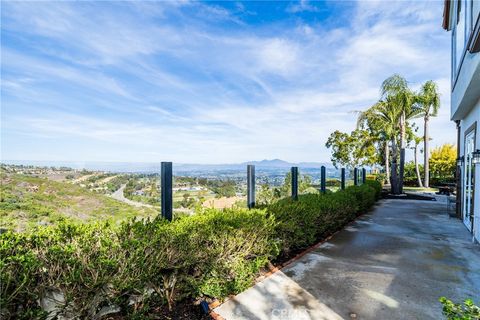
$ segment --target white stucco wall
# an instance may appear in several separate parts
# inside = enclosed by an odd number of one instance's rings
[[[465,131],[469,129],[475,122],[477,122],[476,129],[476,134],[475,149],[480,149],[480,96],[476,103],[469,113],[461,120],[460,125],[460,155],[464,156]],[[480,242],[480,165],[476,165],[475,171],[474,202],[474,207],[475,223],[474,227],[475,236],[476,240]]]

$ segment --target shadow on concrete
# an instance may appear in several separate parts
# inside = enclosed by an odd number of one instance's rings
[[[480,295],[480,246],[473,244],[469,233],[459,220],[449,218],[443,205],[437,202],[394,200],[384,200],[369,214],[363,216],[318,248],[283,269],[218,307],[216,311],[226,319],[367,319],[442,319],[439,297],[445,296],[457,301],[470,297],[477,299]]]

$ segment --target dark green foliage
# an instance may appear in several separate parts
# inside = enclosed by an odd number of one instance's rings
[[[364,212],[373,205],[376,199],[376,190],[366,184],[359,187],[350,186],[345,189],[345,192],[350,194],[354,196],[356,201],[354,201],[358,206],[358,212]]]
[[[377,180],[371,180],[367,179],[365,182],[365,184],[369,186],[375,190],[375,197],[377,200],[380,199],[382,191],[382,183]]]
[[[365,212],[375,201],[375,189],[366,184],[361,186],[352,186],[343,191],[339,191],[334,193],[318,194],[307,194],[299,196],[299,201],[294,201],[287,198],[268,206],[267,211],[273,215],[278,223],[276,236],[281,240],[281,247],[283,252],[287,254],[291,251],[307,247],[323,237],[334,232],[353,219],[359,214]]]
[[[340,228],[370,207],[374,203],[376,186],[370,183],[334,193],[301,195],[298,201],[283,199],[262,209],[249,210],[240,208],[220,210],[204,209],[192,216],[178,218],[169,223],[162,219],[146,220],[132,220],[119,225],[106,222],[86,223],[61,222],[55,226],[43,227],[23,233],[6,232],[0,235],[0,281],[2,318],[41,318],[41,311],[37,300],[52,289],[61,291],[65,298],[65,307],[81,318],[93,318],[102,306],[117,304],[129,318],[140,316],[155,307],[171,308],[175,301],[205,297],[223,298],[242,291],[250,286],[261,268],[277,257],[309,246]]]
[[[480,319],[480,307],[474,304],[473,299],[466,299],[463,304],[458,304],[453,302],[445,297],[441,297],[439,300],[443,306],[443,313],[447,320],[476,320]]]
[[[337,130],[330,134],[325,146],[332,149],[332,155],[331,160],[333,165],[337,168],[341,166],[343,167],[352,168],[367,165],[371,165],[379,162],[379,156],[380,152],[376,149],[375,140],[369,130],[357,129],[348,134]]]

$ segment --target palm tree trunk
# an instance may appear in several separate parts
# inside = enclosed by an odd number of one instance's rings
[[[406,131],[405,114],[405,110],[402,114],[400,122],[401,130],[400,151],[400,159],[399,178],[399,182],[398,180],[399,185],[398,189],[399,193],[403,193],[404,168],[405,162],[405,158],[406,136]]]
[[[417,182],[419,187],[423,187],[421,178],[418,163],[418,158],[417,153],[418,149],[418,145],[415,145],[414,152],[415,170],[416,168]]]
[[[429,140],[428,123],[429,119],[427,114],[424,119],[424,185],[427,189],[429,186]]]
[[[395,137],[392,137],[392,156],[391,175],[390,179],[391,189],[391,193],[394,194],[399,194],[399,183],[398,179],[397,166],[398,150]]]
[[[385,165],[386,179],[390,184],[390,169],[389,150],[388,141],[385,141]]]

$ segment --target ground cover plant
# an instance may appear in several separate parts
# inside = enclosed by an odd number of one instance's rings
[[[463,304],[459,303],[455,303],[445,297],[441,297],[439,300],[443,306],[442,312],[446,319],[451,320],[476,320],[480,319],[480,307],[476,305],[472,299],[466,299]]]
[[[70,220],[83,222],[90,221],[107,220],[118,221],[130,218],[155,216],[159,211],[152,208],[140,207],[134,207],[98,193],[86,189],[72,183],[54,181],[44,178],[19,174],[10,174],[0,171],[1,190],[0,195],[0,229],[13,229],[17,231],[24,231],[40,225],[52,225],[64,220]]]
[[[263,208],[250,210],[241,208],[219,210],[215,209],[201,209],[193,216],[181,217],[169,223],[160,218],[145,220],[132,219],[119,224],[106,221],[90,223],[63,221],[54,226],[40,227],[27,232],[8,231],[0,235],[0,283],[1,303],[0,310],[2,319],[18,319],[45,318],[48,311],[52,315],[73,316],[83,319],[103,318],[114,312],[118,317],[131,318],[147,317],[153,313],[160,314],[167,312],[183,301],[192,302],[199,299],[221,299],[240,292],[252,285],[260,270],[270,262],[297,250],[304,249],[337,230],[373,205],[381,190],[380,183],[369,180],[365,185],[348,187],[345,191],[301,195],[298,201],[284,199]]]

